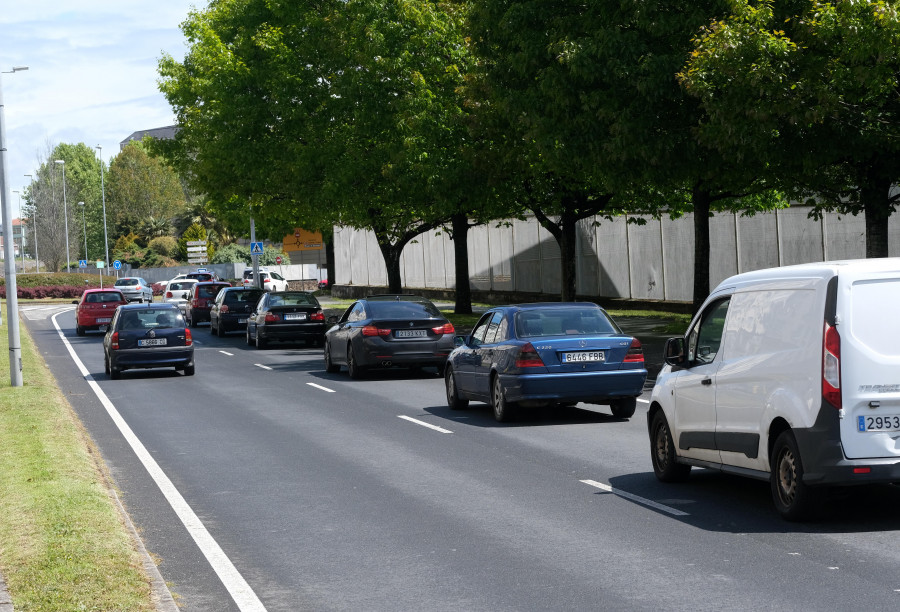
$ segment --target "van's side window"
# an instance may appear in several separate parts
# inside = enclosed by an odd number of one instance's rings
[[[730,298],[711,303],[704,312],[699,323],[691,331],[688,338],[688,361],[695,365],[711,363],[715,358],[721,343]]]

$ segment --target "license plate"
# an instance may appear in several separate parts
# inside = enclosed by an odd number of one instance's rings
[[[284,318],[286,320],[306,320],[308,314],[304,313],[285,313]]]
[[[151,339],[138,339],[138,347],[147,346],[162,346],[167,344],[167,338],[153,338]]]
[[[398,338],[408,338],[427,337],[427,330],[395,330],[394,335]]]
[[[105,324],[110,322],[111,320],[111,318],[97,318],[96,321],[96,323],[101,324]]]
[[[887,432],[900,431],[900,415],[887,415],[883,416],[858,416],[858,432],[876,431]]]
[[[247,319],[238,319],[238,323],[241,324],[245,324],[247,323]]]
[[[602,351],[582,351],[576,352],[564,353],[562,361],[564,363],[601,362],[605,361],[605,353]]]

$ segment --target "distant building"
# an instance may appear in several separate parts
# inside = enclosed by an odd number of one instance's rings
[[[173,139],[179,127],[173,124],[172,126],[137,131],[133,133],[124,140],[120,142],[120,150],[123,150],[128,143],[135,140],[140,141],[146,136],[149,136],[160,140],[169,139]]]

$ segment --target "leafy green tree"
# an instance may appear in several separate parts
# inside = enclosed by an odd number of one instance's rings
[[[709,118],[701,130],[706,140],[740,163],[765,164],[770,174],[785,184],[793,186],[792,197],[812,197],[816,216],[827,209],[866,217],[866,257],[888,256],[887,223],[900,197],[893,186],[900,177],[900,102],[897,76],[900,72],[900,18],[897,1],[824,2],[817,0],[765,1],[735,0],[731,14],[710,24],[697,39],[695,49],[681,76],[688,91],[700,98]]]
[[[193,224],[184,232],[178,242],[178,251],[179,259],[183,261],[188,260],[187,242],[207,240],[206,248],[208,261],[212,261],[215,253],[215,249],[212,243],[208,239],[207,231],[204,227],[198,224]]]

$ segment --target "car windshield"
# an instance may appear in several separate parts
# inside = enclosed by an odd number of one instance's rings
[[[242,290],[235,291],[229,291],[224,297],[224,301],[230,304],[235,303],[256,302],[264,292],[261,290]]]
[[[202,298],[214,298],[223,287],[220,285],[205,285],[198,288],[198,296]]]
[[[527,310],[517,313],[515,320],[517,336],[523,338],[549,336],[606,334],[621,333],[615,323],[601,310],[597,308],[587,308],[581,309],[573,308],[555,309]]]
[[[434,305],[429,302],[397,301],[369,301],[367,305],[367,309],[371,314],[371,318],[380,319],[396,319],[443,318],[442,314]]]
[[[185,290],[189,289],[193,285],[195,281],[185,281],[181,282],[174,282],[169,284],[169,290]]]
[[[118,302],[122,301],[122,295],[118,292],[101,292],[93,293],[86,295],[85,302],[90,303],[99,303]]]
[[[125,279],[120,279],[115,282],[115,286],[133,286],[139,284],[139,282],[137,279],[129,278],[123,278]]]
[[[295,292],[291,293],[274,294],[270,297],[269,306],[290,306],[294,305],[309,306],[318,306],[318,303],[313,296],[308,293],[302,292]]]
[[[121,319],[119,323],[119,328],[123,330],[136,329],[154,329],[172,327],[184,327],[184,320],[180,312],[175,309],[159,310],[161,309],[144,309],[140,310],[131,310],[122,313]]]

